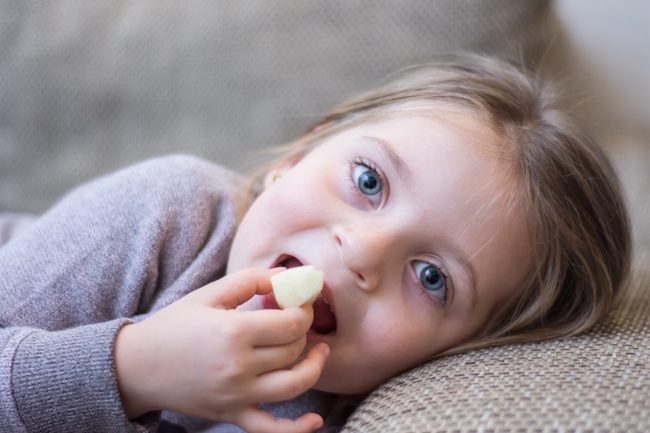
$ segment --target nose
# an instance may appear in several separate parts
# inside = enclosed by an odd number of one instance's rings
[[[387,269],[391,248],[395,248],[395,242],[397,237],[395,232],[387,228],[350,227],[341,225],[332,227],[332,238],[340,254],[341,261],[346,268],[350,270],[356,283],[361,289],[369,291],[376,289],[379,285],[383,274]]]

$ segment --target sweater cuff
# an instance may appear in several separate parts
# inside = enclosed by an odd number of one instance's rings
[[[155,432],[161,412],[152,412],[144,415],[133,422],[129,421],[123,409],[118,388],[113,354],[115,338],[121,327],[132,322],[126,318],[54,332],[39,331],[27,336],[21,343],[16,352],[12,372],[12,390],[16,407],[27,431],[77,432],[97,431],[112,432]]]

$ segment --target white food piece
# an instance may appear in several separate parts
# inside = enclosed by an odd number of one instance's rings
[[[281,309],[293,307],[298,307],[308,302],[312,305],[320,293],[323,286],[323,272],[317,269],[312,265],[308,265],[289,269],[272,276],[271,281],[276,301]]]

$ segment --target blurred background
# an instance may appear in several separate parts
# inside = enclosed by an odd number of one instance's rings
[[[624,0],[613,2],[602,0],[554,0],[551,7],[558,20],[565,39],[555,54],[564,50],[564,59],[554,59],[549,62],[552,68],[562,65],[572,68],[574,90],[578,96],[583,94],[583,101],[577,100],[586,119],[593,119],[590,126],[598,132],[609,134],[627,133],[648,137],[650,130],[650,2],[643,0]]]
[[[377,84],[385,76],[408,65],[433,60],[437,55],[463,51],[477,51],[513,59],[564,83],[582,121],[598,136],[612,155],[629,155],[627,143],[648,143],[650,135],[650,3],[645,0],[402,0],[311,1],[225,0],[115,0],[107,3],[95,0],[0,0],[0,212],[42,213],[70,189],[81,182],[152,156],[175,152],[193,153],[246,173],[256,163],[258,151],[292,140],[334,105]],[[642,145],[635,145],[638,164],[649,164]]]

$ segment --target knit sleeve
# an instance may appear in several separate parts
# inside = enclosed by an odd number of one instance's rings
[[[73,191],[51,210],[0,248],[0,431],[16,432],[81,431],[155,431],[159,414],[148,414],[133,422],[127,420],[119,399],[113,356],[114,339],[121,326],[152,313],[194,290],[223,275],[236,221],[236,197],[239,186],[239,177],[219,167],[193,157],[173,156],[149,161],[92,182]]]

